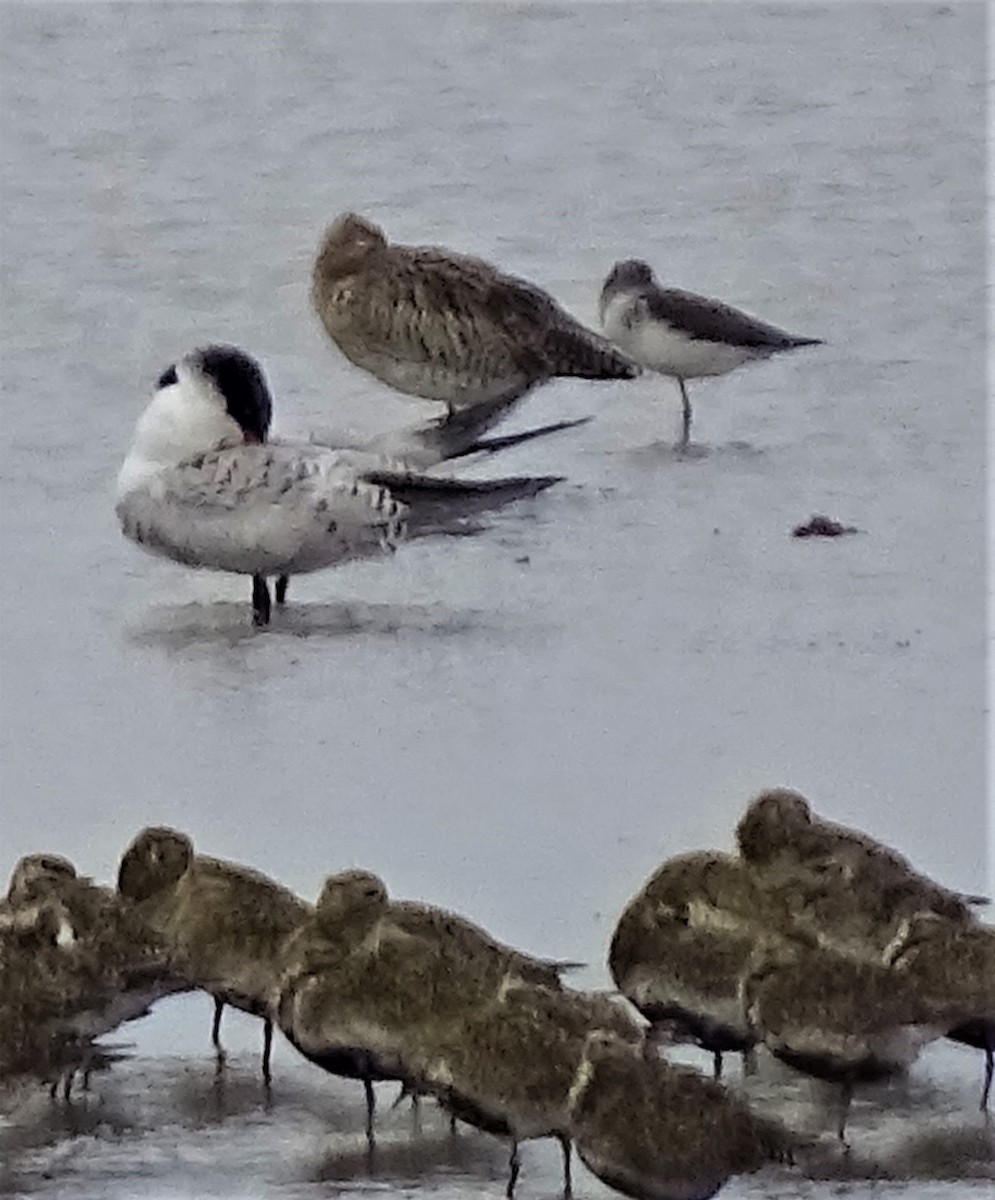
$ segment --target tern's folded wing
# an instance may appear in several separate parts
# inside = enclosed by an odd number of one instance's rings
[[[347,458],[317,447],[278,445],[249,445],[216,450],[164,471],[119,500],[117,511],[125,535],[151,551],[194,566],[252,574],[299,573],[391,549],[404,535],[405,508],[385,488],[360,478]]]

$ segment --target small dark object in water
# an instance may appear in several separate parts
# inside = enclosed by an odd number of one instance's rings
[[[792,530],[792,536],[799,538],[816,536],[825,537],[836,537],[846,534],[852,534],[860,531],[854,526],[846,526],[824,515],[816,514],[811,517],[808,523],[797,526]]]

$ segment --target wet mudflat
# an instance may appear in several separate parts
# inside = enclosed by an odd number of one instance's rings
[[[993,886],[984,758],[984,9],[969,5],[717,6],[598,6],[8,5],[0,15],[3,287],[0,530],[3,576],[0,874],[25,853],[52,848],[104,880],[139,827],[161,821],[187,830],[202,850],[256,865],[312,900],[327,872],[358,864],[383,874],[392,892],[454,907],[527,950],[589,961],[583,984],[605,986],[604,953],[616,915],[661,859],[689,847],[730,847],[732,826],[753,792],[776,783],[800,788],[821,812],[871,830],[948,885],[981,892]],[[531,443],[483,471],[563,472],[569,482],[503,516],[486,536],[403,548],[394,559],[294,581],[294,604],[264,636],[247,626],[245,583],[148,560],[121,539],[113,518],[113,479],[150,384],[175,356],[212,338],[240,343],[267,366],[284,434],[324,425],[373,433],[435,411],[393,398],[335,354],[306,306],[309,262],[326,221],[347,206],[367,212],[398,238],[476,252],[540,283],[590,323],[601,281],[617,257],[646,257],[665,281],[720,297],[828,345],[692,387],[699,455],[675,457],[680,402],[673,382],[649,377],[628,385],[551,384],[522,404],[519,425],[595,413],[596,421],[555,441]],[[4,1116],[7,1192],[43,1196],[502,1194],[506,1156],[501,1144],[465,1130],[455,1140],[430,1104],[415,1138],[406,1106],[385,1116],[375,1161],[366,1161],[359,1090],[323,1077],[279,1042],[271,1100],[255,1075],[258,1024],[228,1013],[229,1072],[218,1085],[209,1052],[209,1000],[172,1000],[122,1035],[135,1049],[66,1110],[40,1092]],[[975,1107],[981,1056],[944,1044],[931,1047],[908,1080],[857,1099],[849,1167],[833,1159],[728,1185],[727,1196],[873,1194],[939,1198],[988,1193],[991,1149]],[[786,1116],[811,1121],[810,1084],[779,1076],[749,1086]],[[557,1194],[558,1149],[527,1146],[520,1194]],[[863,531],[836,541],[789,536],[816,512]],[[580,1171],[578,1195],[610,1194]]]

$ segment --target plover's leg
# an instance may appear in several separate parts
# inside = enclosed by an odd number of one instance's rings
[[[995,1052],[990,1046],[985,1049],[986,1058],[984,1080],[980,1108],[983,1111],[987,1110],[992,1083],[993,1075],[993,1068],[995,1068]]]
[[[559,1138],[563,1157],[564,1187],[563,1194],[564,1200],[569,1200],[572,1196],[571,1149],[571,1142],[569,1137],[561,1135]]]
[[[216,1055],[219,1066],[225,1062],[225,1054],[220,1042],[220,1030],[222,1015],[225,1005],[224,1000],[219,997],[215,997],[214,1000],[215,1007],[212,1028],[211,1039],[216,1051]]]
[[[263,575],[253,575],[252,601],[253,607],[253,624],[257,626],[267,626],[270,620],[271,604],[267,581]]]
[[[691,408],[684,379],[677,377],[682,399],[682,436],[680,444],[680,449],[686,449],[690,442],[691,416]]]
[[[268,1087],[271,1082],[271,1072],[270,1067],[273,1031],[273,1024],[271,1020],[265,1018],[264,1025],[263,1056],[262,1061],[262,1070],[264,1082]]]
[[[519,1174],[520,1164],[517,1140],[513,1140],[511,1153],[509,1161],[509,1178],[506,1190],[506,1196],[509,1200],[513,1197],[515,1185]]]
[[[717,1080],[721,1079],[723,1066],[723,1055],[721,1051],[713,1051],[713,1078]]]
[[[277,579],[275,586],[274,593],[275,603],[282,606],[286,600],[287,590],[289,582],[289,576],[285,575],[280,575]]]
[[[365,1076],[363,1080],[366,1102],[366,1134],[368,1145],[372,1148],[375,1139],[374,1132],[375,1093],[372,1082],[369,1076]]]
[[[853,1094],[853,1083],[848,1079],[842,1086],[837,1131],[837,1137],[844,1151],[848,1154],[850,1147],[845,1135],[845,1129]]]

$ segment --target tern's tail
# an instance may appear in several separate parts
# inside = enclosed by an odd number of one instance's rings
[[[492,480],[464,480],[435,477],[406,472],[373,471],[363,475],[368,481],[386,487],[392,496],[408,507],[407,526],[409,538],[467,532],[467,519],[500,509],[519,500],[531,497],[563,480],[562,476],[511,477]]]

